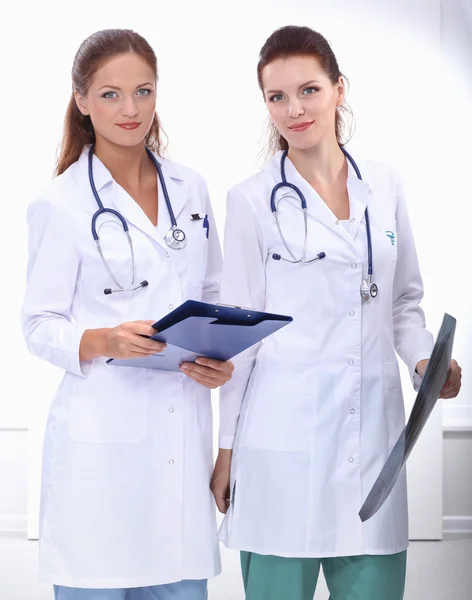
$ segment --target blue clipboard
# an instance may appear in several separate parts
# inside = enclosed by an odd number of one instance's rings
[[[147,357],[122,360],[109,358],[106,363],[111,366],[127,366],[177,371],[183,362],[194,362],[197,357],[204,356],[223,361],[227,361],[292,322],[293,317],[236,307],[188,300],[153,325],[157,332],[151,339],[167,343],[167,347],[164,351]]]
[[[456,326],[456,319],[450,315],[446,313],[444,317],[426,370],[407,424],[390,453],[386,462],[358,514],[363,523],[376,514],[390,494],[396,483],[438,399],[448,376]]]

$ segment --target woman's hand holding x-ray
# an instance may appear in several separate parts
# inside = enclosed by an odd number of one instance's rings
[[[453,359],[450,363],[449,373],[446,382],[441,391],[440,398],[445,399],[451,399],[456,397],[459,393],[461,388],[462,372],[462,368],[458,365],[457,361]],[[417,364],[416,371],[422,377],[424,376],[429,360],[422,360]]]

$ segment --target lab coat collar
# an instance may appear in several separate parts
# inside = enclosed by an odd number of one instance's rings
[[[350,205],[351,228],[349,232],[340,224],[336,217],[308,182],[302,177],[288,157],[285,162],[285,170],[287,181],[297,186],[303,194],[307,202],[308,214],[339,235],[352,245],[361,223],[365,218],[365,210],[368,205],[369,198],[374,190],[369,182],[370,175],[365,161],[360,159],[357,152],[353,152],[346,147],[347,151],[352,155],[357,164],[363,179],[358,178],[349,160],[348,163],[348,175],[347,182]],[[269,165],[273,173],[275,184],[281,181],[280,167],[282,154],[281,149],[274,156]],[[289,193],[283,187],[278,194]]]
[[[166,247],[164,238],[171,226],[171,221],[160,182],[156,170],[156,176],[158,183],[158,226],[154,226],[135,200],[113,179],[111,173],[95,155],[93,161],[93,172],[96,189],[99,194],[107,185],[111,185],[113,190],[111,196],[116,209],[121,213],[126,220]],[[177,221],[188,200],[186,188],[183,184],[184,178],[182,171],[178,166],[154,153],[161,167],[173,212]],[[80,171],[84,170],[88,185],[88,155],[90,147],[86,147],[79,158]]]

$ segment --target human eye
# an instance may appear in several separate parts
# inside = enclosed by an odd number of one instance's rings
[[[152,90],[148,88],[142,88],[137,91],[137,93],[138,95],[143,96],[147,96],[151,94],[152,92]]]
[[[103,98],[112,99],[116,97],[117,96],[116,92],[112,91],[107,91],[109,92],[105,92],[102,96]]]
[[[320,88],[311,86],[304,88],[303,93],[303,95],[312,95],[317,92],[320,91]]]
[[[284,97],[283,94],[274,94],[269,98],[270,102],[277,102],[281,101]]]

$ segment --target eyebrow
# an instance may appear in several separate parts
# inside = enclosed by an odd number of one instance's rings
[[[97,89],[100,90],[106,88],[117,90],[120,90],[121,88],[115,86],[109,85],[104,85]],[[136,86],[135,90],[141,88],[145,86],[151,86],[153,85],[152,82],[146,82]]]
[[[311,80],[309,81],[304,83],[300,85],[298,89],[300,89],[309,85],[309,84],[316,83],[320,83],[319,81],[315,80]],[[275,93],[279,93],[283,90],[268,90],[266,93],[268,94]]]

